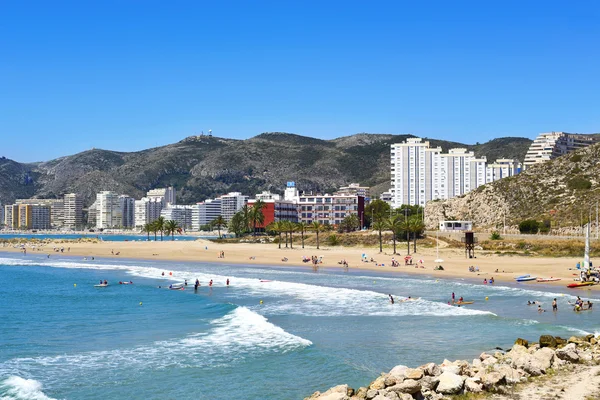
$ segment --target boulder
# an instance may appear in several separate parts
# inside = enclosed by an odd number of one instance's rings
[[[557,345],[563,345],[567,344],[567,340],[564,339],[558,336],[556,336],[555,339],[557,343]]]
[[[409,379],[418,380],[422,378],[424,374],[422,370],[420,369],[410,369],[412,370],[407,370],[405,377],[407,379]]]
[[[520,338],[518,338],[515,342],[515,344],[522,345],[520,346],[528,347],[529,343],[527,340]]]
[[[374,400],[388,400],[384,395],[380,394],[377,395],[377,396],[372,399]]]
[[[387,375],[383,375],[379,377],[374,381],[373,381],[369,387],[371,389],[378,390],[383,389],[386,387],[385,382]]]
[[[481,368],[482,366],[482,361],[479,359],[473,359],[472,366],[475,368]]]
[[[421,390],[422,391],[427,390],[431,391],[435,389],[440,381],[435,377],[425,376],[420,380]]]
[[[399,398],[398,394],[392,391],[385,393],[384,398],[387,400],[399,400]]]
[[[487,358],[492,356],[484,352],[479,356],[479,357],[480,360],[483,361]]]
[[[439,376],[442,372],[440,367],[434,363],[429,363],[428,365],[427,363],[424,369],[425,374],[429,376]]]
[[[454,373],[448,371],[444,371],[438,378],[439,379],[439,383],[436,390],[438,393],[445,394],[456,394],[460,392],[463,388],[464,382],[462,377]]]
[[[596,338],[592,338],[591,340],[590,338],[590,344],[595,345],[599,342],[598,341]]]
[[[507,384],[515,384],[521,382],[522,374],[518,370],[514,369],[508,365],[502,364],[498,364],[500,365],[495,366],[495,370],[500,373],[504,375],[504,378]]]
[[[389,375],[393,375],[393,376],[405,378],[405,372],[410,369],[409,367],[402,365],[396,365],[389,373]]]
[[[489,389],[501,384],[505,382],[504,381],[505,377],[503,373],[496,371],[495,371],[484,374],[481,379],[483,386],[487,389]]]
[[[555,355],[559,358],[566,361],[571,363],[575,363],[579,362],[580,357],[578,355],[576,347],[574,343],[569,343],[564,347],[556,351]]]
[[[595,335],[593,334],[589,334],[584,337],[585,341],[590,342],[591,342],[592,339],[595,339]]]
[[[413,394],[418,392],[422,389],[420,383],[416,380],[410,379],[406,379],[401,383],[388,388],[390,390],[398,393],[402,393]]]
[[[554,348],[557,346],[557,342],[553,335],[541,335],[539,340],[539,344],[541,348],[547,347],[551,347]]]
[[[339,385],[332,388],[321,394],[317,397],[310,397],[316,400],[349,400],[348,391],[348,385]]]
[[[372,389],[368,389],[366,393],[366,399],[369,400],[373,399],[374,398],[379,394],[378,390]]]
[[[539,362],[540,366],[544,373],[547,369],[551,368],[552,362],[554,360],[555,354],[554,350],[546,347],[540,349],[533,354],[533,358]]]
[[[387,375],[384,380],[385,387],[393,386],[403,381],[405,379],[401,376],[393,375]]]
[[[360,387],[356,392],[354,396],[353,395],[353,399],[360,400],[366,400],[367,398],[367,393],[368,389],[365,387]]]
[[[494,357],[492,356],[487,358],[481,362],[484,367],[487,367],[492,366],[498,362],[498,360]]]
[[[582,344],[584,342],[581,338],[574,336],[573,336],[568,339],[567,343],[572,344],[570,343],[578,344]]]
[[[398,395],[400,400],[415,400],[412,398],[414,397],[409,394],[403,393],[399,393]]]
[[[464,387],[467,392],[479,393],[483,391],[483,385],[479,382],[479,378],[467,378],[464,383]]]
[[[441,368],[442,374],[442,376],[444,372],[448,372],[453,374],[460,375],[462,371],[462,370],[461,366],[453,364],[449,364],[451,365],[443,365]]]

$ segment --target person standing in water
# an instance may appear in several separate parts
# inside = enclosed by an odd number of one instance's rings
[[[228,278],[226,281],[226,286],[229,287],[229,284],[230,282]]]
[[[455,301],[455,294],[456,293],[452,292],[452,303],[456,302]]]
[[[557,300],[555,297],[552,303],[552,309],[553,311],[557,311]]]
[[[209,283],[209,287],[212,287],[213,282],[212,278]]]
[[[393,306],[394,303],[394,299],[391,294],[387,295],[389,296],[390,302]]]

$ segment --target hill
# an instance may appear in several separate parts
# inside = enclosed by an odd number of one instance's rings
[[[535,219],[552,227],[554,232],[573,233],[579,232],[581,225],[585,224],[590,214],[595,222],[596,205],[600,198],[600,143],[546,162],[535,165],[518,175],[483,186],[461,197],[443,201],[432,202],[427,205],[425,213],[428,226],[433,227],[440,220],[472,220],[476,228],[502,228],[506,215],[506,224],[516,230],[519,223],[526,219]]]
[[[84,196],[86,206],[93,202],[96,191],[111,190],[140,198],[148,189],[169,185],[176,186],[179,203],[191,203],[231,191],[239,191],[250,194],[266,190],[281,192],[287,181],[296,181],[299,188],[306,190],[330,190],[352,182],[357,182],[375,187],[376,194],[389,188],[389,162],[390,144],[403,141],[412,135],[370,134],[358,134],[330,140],[324,140],[287,133],[264,133],[250,139],[238,140],[204,136],[191,136],[177,143],[136,152],[123,152],[95,149],[41,163],[23,164],[6,159],[0,160],[0,202],[5,204],[23,197],[55,198],[70,192],[77,192]],[[428,139],[435,146],[440,146],[445,150],[454,147],[465,147],[474,151],[478,156],[491,154],[495,157],[509,157],[523,159],[531,140],[522,138],[501,138],[484,144],[468,145],[460,143]]]

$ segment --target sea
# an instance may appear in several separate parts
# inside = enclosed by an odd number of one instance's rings
[[[472,359],[484,351],[510,348],[517,337],[535,341],[542,333],[565,337],[600,332],[600,322],[594,311],[575,313],[569,305],[578,295],[597,303],[596,292],[584,290],[571,291],[541,284],[486,285],[474,280],[408,276],[400,273],[368,272],[354,269],[278,267],[181,262],[161,262],[126,259],[98,259],[91,261],[63,255],[48,257],[0,252],[0,399],[300,399],[344,382],[355,388],[367,385],[381,373],[401,364],[414,367],[429,362],[441,362],[445,359]],[[448,305],[452,291],[475,304],[459,307]],[[540,313],[526,301],[539,301],[547,312]],[[558,312],[551,312],[552,298],[558,298]],[[183,284],[184,290],[169,290],[171,284]],[[110,282],[108,287],[94,287],[102,280]],[[202,285],[195,291],[193,285],[197,278]],[[395,304],[390,304],[388,294],[394,296]]]

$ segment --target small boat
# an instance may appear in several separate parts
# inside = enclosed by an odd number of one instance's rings
[[[567,285],[568,288],[575,288],[582,287],[591,286],[595,284],[595,282],[575,282],[577,283],[572,283]]]
[[[456,302],[453,304],[458,305],[467,305],[472,304],[475,302],[473,301],[464,301],[460,302]]]
[[[552,278],[539,278],[538,277],[537,282],[548,282],[559,281],[562,279],[560,278],[554,278],[550,277]]]
[[[107,287],[109,285],[107,284],[97,284],[93,286],[99,288],[103,287]]]
[[[170,287],[169,290],[185,290],[185,288],[183,287]]]
[[[513,279],[517,280],[527,278],[531,276],[532,275],[526,274],[528,275],[526,275],[519,276]]]
[[[519,277],[515,279],[517,280],[515,281],[520,282],[532,281],[537,279],[537,277],[527,276],[523,277]]]

